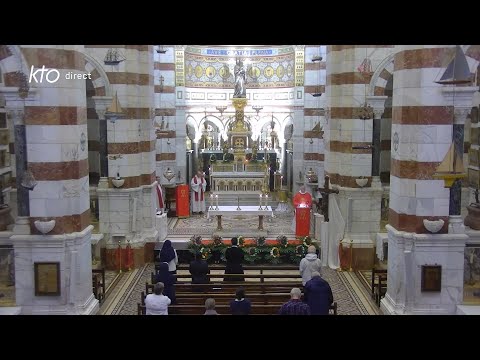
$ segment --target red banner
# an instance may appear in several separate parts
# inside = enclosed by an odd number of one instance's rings
[[[295,218],[296,224],[296,228],[295,235],[298,237],[309,236],[310,232],[310,208],[301,207],[297,207],[295,212],[296,220]]]
[[[178,185],[176,189],[176,213],[177,217],[189,217],[190,215],[190,207],[189,190],[189,186],[184,184],[182,185]]]

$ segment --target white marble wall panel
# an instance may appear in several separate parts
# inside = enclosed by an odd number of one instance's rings
[[[455,314],[456,306],[463,302],[463,273],[465,240],[469,237],[463,234],[415,234],[399,232],[389,225],[387,225],[389,240],[388,248],[389,252],[387,295],[382,301],[382,310],[388,314]],[[441,292],[421,292],[421,270],[422,265],[438,265],[442,266],[441,285]],[[410,251],[412,261],[406,261],[408,255],[403,250]]]
[[[98,301],[93,297],[91,283],[91,243],[90,239],[92,227],[91,225],[81,232],[64,235],[45,236],[41,235],[14,235],[16,290],[16,304],[22,308],[22,314],[95,314],[98,310]],[[60,262],[60,296],[35,296],[34,275],[34,262]]]

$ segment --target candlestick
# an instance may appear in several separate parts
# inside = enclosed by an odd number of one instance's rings
[[[219,210],[218,203],[218,195],[215,195],[216,201],[216,210]]]
[[[266,194],[265,197],[265,210],[268,210],[268,194]]]
[[[474,257],[473,250],[470,255],[470,264],[473,264],[474,260]]]
[[[257,210],[263,210],[262,207],[262,194],[259,194],[259,209]]]

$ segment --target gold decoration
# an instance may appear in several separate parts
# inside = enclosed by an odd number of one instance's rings
[[[433,174],[433,178],[440,179],[444,179],[444,187],[450,188],[454,183],[457,179],[465,178],[467,175],[465,172],[463,162],[460,156],[457,152],[455,148],[455,144],[453,142],[443,160],[436,170],[437,171]]]

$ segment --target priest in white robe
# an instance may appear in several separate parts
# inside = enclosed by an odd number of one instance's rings
[[[192,195],[192,213],[199,213],[201,214],[206,211],[205,198],[206,182],[204,173],[201,171],[197,171],[197,174],[193,177],[191,181]]]

